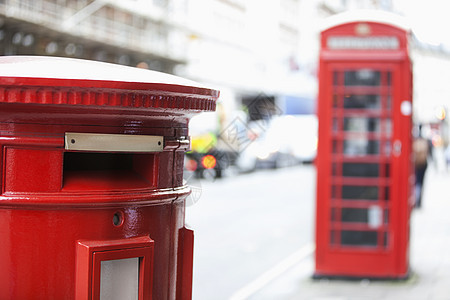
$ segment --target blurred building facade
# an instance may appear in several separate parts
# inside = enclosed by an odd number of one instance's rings
[[[0,5],[0,55],[53,55],[97,60],[135,66],[141,63],[151,69],[179,75],[218,86],[223,92],[222,101],[229,111],[238,108],[242,99],[258,98],[260,94],[266,95],[269,100],[280,96],[288,96],[294,101],[301,95],[306,94],[311,108],[315,92],[315,66],[301,56],[301,49],[309,47],[301,44],[303,26],[301,14],[308,14],[301,6],[308,1],[292,0],[258,1],[254,0],[83,0],[1,0]]]
[[[186,62],[186,56],[184,51],[182,38],[184,29],[178,26],[173,20],[182,21],[186,16],[183,5],[178,6],[180,1],[159,0],[147,1],[131,0],[127,1],[99,0],[2,0],[0,4],[0,54],[7,55],[46,55],[72,57],[103,61],[135,66],[140,62],[146,62],[151,69],[172,73],[175,66]]]
[[[138,65],[211,84],[222,91],[221,107],[228,112],[238,109],[244,104],[248,105],[260,101],[272,104],[277,112],[293,114],[314,112],[317,89],[316,79],[320,24],[325,17],[352,9],[379,9],[389,11],[398,11],[402,9],[395,0],[276,0],[268,1],[246,0],[20,0],[0,0],[0,55],[49,55],[82,58],[116,63],[133,66]],[[416,77],[415,88],[415,108],[419,121],[430,119],[434,108],[445,102],[450,93],[450,86],[446,85],[443,75],[438,83],[425,75],[436,70],[431,65],[444,70],[443,66],[450,63],[450,52],[442,47],[428,47],[418,41],[412,45]]]

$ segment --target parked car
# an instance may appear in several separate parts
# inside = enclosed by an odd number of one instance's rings
[[[240,171],[245,172],[251,171],[257,168],[266,167],[276,168],[304,162],[312,162],[315,158],[317,151],[317,136],[318,124],[316,115],[285,115],[275,117],[269,121],[258,137],[251,143],[240,153],[236,163]]]

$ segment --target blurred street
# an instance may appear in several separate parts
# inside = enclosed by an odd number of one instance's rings
[[[264,171],[227,178],[214,182],[202,182],[202,194],[199,202],[187,209],[186,221],[195,231],[194,293],[193,299],[403,299],[450,299],[448,292],[450,281],[450,221],[448,214],[450,203],[446,194],[450,180],[450,174],[431,165],[426,174],[423,207],[413,211],[411,222],[410,262],[411,276],[407,281],[357,281],[325,280],[315,281],[311,279],[314,268],[314,256],[310,246],[314,240],[315,167],[307,165],[271,171]]]
[[[315,191],[315,169],[311,164],[275,170],[264,170],[252,173],[229,177],[214,182],[200,181],[202,193],[198,202],[187,208],[186,223],[195,230],[194,279],[193,299],[228,299],[236,292],[296,251],[309,244],[313,239],[313,230]]]

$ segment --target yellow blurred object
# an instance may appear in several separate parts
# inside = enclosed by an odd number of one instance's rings
[[[441,106],[437,108],[435,114],[436,118],[441,121],[445,119],[446,117],[446,111],[445,107]]]
[[[202,158],[202,164],[205,169],[211,169],[215,168],[217,162],[215,157],[212,155],[207,155]]]
[[[216,144],[217,142],[217,138],[215,135],[211,133],[201,135],[197,136],[191,138],[191,145],[192,151],[199,153],[206,153],[210,151]]]

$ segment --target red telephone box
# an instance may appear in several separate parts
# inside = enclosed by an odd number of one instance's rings
[[[414,172],[411,157],[412,101],[412,72],[408,49],[408,29],[389,15],[377,15],[373,11],[367,16],[359,12],[357,17],[346,15],[335,16],[328,27],[321,32],[318,114],[319,124],[319,144],[317,160],[316,257],[315,277],[405,278],[408,274],[409,268],[408,260],[410,211],[414,200],[413,196]]]
[[[188,123],[191,116],[202,111],[214,111],[219,92],[181,78],[147,70],[89,61],[46,57],[0,57],[0,175],[2,179],[0,183],[0,299],[94,299],[191,299],[192,283],[193,232],[184,226],[185,200],[191,190],[183,182],[183,168],[184,152],[189,148]]]

